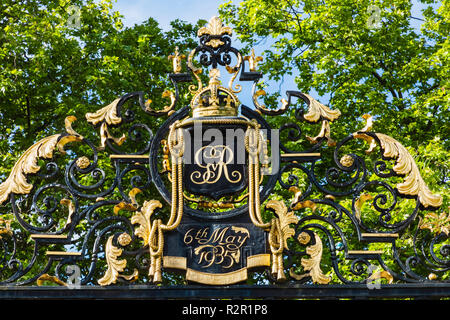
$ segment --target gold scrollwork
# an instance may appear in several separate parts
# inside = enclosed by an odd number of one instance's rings
[[[66,120],[66,128],[70,128],[68,134],[56,134],[42,139],[26,150],[18,160],[12,169],[9,176],[0,186],[0,204],[4,203],[9,197],[10,193],[21,194],[27,194],[31,192],[33,185],[27,181],[26,176],[28,174],[37,173],[41,168],[37,163],[39,158],[49,159],[53,158],[53,151],[57,148],[60,153],[65,154],[64,145],[70,142],[79,141],[83,140],[82,136],[78,135],[74,130],[70,130],[71,126],[67,127],[67,124],[71,124],[76,118],[71,116],[68,116],[72,118]]]
[[[100,143],[99,150],[104,150],[106,144],[106,140],[110,139],[114,141],[117,145],[121,145],[126,139],[124,134],[119,138],[112,136],[109,131],[108,125],[117,125],[122,122],[122,118],[117,115],[117,105],[121,98],[117,98],[112,102],[108,105],[100,109],[93,113],[86,113],[85,117],[88,122],[94,125],[101,123],[100,130],[100,135],[101,139]]]
[[[310,122],[316,122],[320,120],[321,118],[326,120],[333,121],[337,119],[341,114],[342,113],[338,110],[333,110],[326,106],[322,104],[318,101],[310,96],[310,95],[304,93],[303,95],[306,96],[309,101],[309,105],[307,113],[304,116],[305,119]]]
[[[118,117],[117,114],[117,105],[121,98],[117,98],[112,102],[108,105],[100,109],[93,113],[86,113],[85,117],[86,117],[87,121],[94,125],[96,125],[104,121],[109,125],[116,125],[121,123],[122,119],[122,118]]]
[[[443,201],[442,195],[437,194],[433,194],[424,181],[416,164],[413,158],[406,148],[399,142],[393,138],[387,135],[379,133],[373,133],[379,141],[384,157],[388,159],[396,159],[396,163],[393,167],[394,172],[405,177],[403,182],[397,184],[396,187],[399,193],[405,195],[417,196],[419,201],[425,208],[432,207],[440,207]],[[369,115],[365,114],[363,117],[366,121],[365,127],[360,131],[353,133],[353,137],[365,140],[370,144],[369,148],[365,153],[369,153],[373,151],[377,145],[375,139],[371,136],[365,133],[373,127],[373,118]]]
[[[327,140],[327,145],[330,146],[335,146],[336,142],[331,138],[331,132],[330,125],[328,120],[323,120],[322,123],[321,129],[318,135],[314,137],[306,136],[307,139],[313,144],[314,144],[318,143],[319,139],[324,138]]]
[[[50,275],[46,273],[44,274],[43,274],[36,280],[36,284],[39,286],[43,286],[44,284],[44,282],[48,281],[59,285],[62,286],[67,286],[67,283],[66,283],[58,278],[58,277]]]
[[[372,195],[368,193],[364,193],[357,198],[355,202],[355,216],[359,222],[360,220],[361,222],[361,210],[363,205],[366,201],[374,199]]]
[[[288,101],[283,98],[284,99],[281,99],[282,106],[278,109],[277,110],[273,110],[267,109],[267,107],[259,102],[258,99],[260,96],[264,96],[267,94],[265,90],[259,89],[261,90],[256,90],[257,86],[256,82],[253,86],[253,90],[252,99],[255,106],[257,110],[262,110],[268,112],[281,112],[285,111],[288,105]]]
[[[405,195],[417,196],[420,202],[425,208],[432,207],[438,207],[442,204],[443,198],[437,194],[433,194],[426,184],[421,175],[416,163],[411,155],[403,145],[393,138],[384,134],[379,133],[375,133],[375,136],[379,139],[384,157],[390,159],[396,159],[396,163],[393,167],[394,172],[405,177],[403,182],[397,184],[396,187],[399,193]],[[353,135],[356,138],[362,138],[369,141],[372,145],[374,139],[363,133],[358,133]]]
[[[114,215],[118,214],[120,210],[135,211],[138,209],[138,204],[136,200],[136,196],[137,194],[143,192],[138,188],[134,188],[130,190],[129,195],[131,202],[131,203],[126,202],[122,201],[114,206]]]
[[[278,281],[282,281],[286,279],[284,273],[282,253],[284,248],[288,249],[287,239],[295,234],[295,230],[289,225],[298,223],[298,217],[295,216],[293,212],[288,212],[287,208],[283,201],[277,200],[271,200],[266,204],[266,208],[273,209],[278,217],[271,220],[270,225],[269,237],[268,238],[272,256],[272,274],[276,275]]]
[[[171,101],[169,105],[164,106],[164,108],[160,110],[155,110],[149,107],[152,102],[151,98],[150,100],[149,98],[145,103],[145,110],[156,114],[163,114],[167,113],[169,114],[174,111],[173,110],[175,106],[176,102],[176,97],[173,91],[169,90],[165,90],[162,94],[163,99],[164,98],[170,98],[170,102]]]
[[[304,269],[307,273],[300,275],[296,274],[292,268],[290,270],[290,276],[296,280],[300,280],[308,276],[310,276],[313,282],[321,284],[327,284],[331,281],[331,277],[324,275],[321,269],[320,264],[322,258],[323,246],[322,242],[319,236],[314,232],[314,236],[315,244],[307,246],[306,251],[310,258],[301,258],[301,264]],[[307,245],[311,240],[311,236],[306,232],[301,232],[297,238],[298,242],[303,245]]]
[[[103,277],[98,280],[99,285],[104,286],[116,283],[119,277],[123,278],[128,281],[136,280],[138,276],[138,270],[134,269],[133,273],[130,275],[124,275],[120,274],[126,267],[127,263],[127,259],[117,259],[122,255],[123,249],[114,246],[113,241],[114,236],[110,236],[107,241],[106,245],[105,254],[108,267]],[[131,237],[126,233],[124,233],[119,236],[118,242],[123,246],[128,245],[131,241]]]

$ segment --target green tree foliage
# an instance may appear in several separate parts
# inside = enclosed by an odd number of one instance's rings
[[[443,209],[448,207],[449,144],[449,57],[450,9],[448,0],[438,5],[432,0],[422,0],[424,22],[420,22],[420,29],[413,24],[417,19],[411,17],[412,1],[326,0],[243,0],[237,6],[227,2],[220,9],[221,15],[248,48],[267,38],[274,45],[263,53],[264,60],[258,67],[270,80],[280,80],[287,74],[295,75],[295,87],[306,93],[317,93],[322,103],[342,112],[340,119],[331,125],[332,138],[338,141],[363,126],[360,116],[369,112],[375,119],[374,131],[391,135],[405,145],[415,158],[424,179],[431,188],[444,196]],[[163,32],[152,17],[138,25],[124,29],[119,12],[113,12],[110,0],[97,1],[91,0],[23,1],[3,0],[0,5],[0,157],[0,177],[4,179],[19,156],[27,148],[41,138],[62,131],[65,117],[71,114],[77,116],[76,130],[86,137],[95,137],[93,144],[98,145],[98,132],[84,121],[85,114],[96,110],[124,94],[135,91],[144,91],[156,109],[168,103],[161,95],[166,88],[171,86],[166,74],[172,69],[168,57],[177,45],[183,53],[194,47],[196,30],[206,21],[199,21],[196,26],[177,21],[173,22],[171,31]],[[405,200],[397,218],[400,222],[413,209],[414,201]],[[324,172],[326,167],[333,166],[332,150],[324,150],[324,156],[329,162],[317,167]],[[359,249],[354,230],[348,227],[349,247]],[[106,154],[100,154],[99,167],[108,164],[113,177],[114,171]],[[266,96],[266,106],[276,106],[280,94]],[[25,262],[33,247],[21,248],[19,259]],[[157,117],[145,123],[155,130],[163,119]],[[279,199],[289,199],[293,194],[278,187]],[[270,120],[276,129],[286,118],[275,117]],[[324,256],[325,271],[331,271],[330,256]],[[315,127],[304,131],[312,136],[318,132]],[[351,199],[340,202],[343,206],[351,207]],[[89,184],[95,177],[88,175],[83,183]],[[86,226],[80,223],[77,230],[82,234]],[[368,222],[378,223],[378,216],[372,216]],[[111,212],[106,209],[98,215],[110,216]],[[75,147],[73,152],[80,155],[85,153]],[[181,96],[181,106],[190,97]],[[290,111],[286,115],[294,120],[294,112]],[[362,214],[371,214],[364,206]],[[28,234],[18,233],[26,241]],[[60,220],[65,223],[66,214]]]
[[[340,138],[362,127],[361,116],[367,113],[375,118],[374,131],[389,134],[413,149],[413,154],[419,150],[427,149],[430,157],[436,156],[442,159],[439,163],[428,161],[428,165],[442,176],[436,182],[445,185],[448,179],[448,148],[450,144],[449,107],[450,103],[449,88],[449,65],[450,2],[423,1],[415,4],[423,7],[423,20],[420,27],[415,26],[418,17],[412,17],[412,1],[385,1],[351,0],[342,1],[290,0],[277,1],[245,0],[234,6],[231,1],[221,6],[220,12],[226,21],[232,25],[240,40],[250,48],[268,38],[273,46],[263,52],[264,61],[260,63],[260,70],[272,80],[281,80],[285,74],[294,74],[296,83],[293,87],[303,92],[317,92],[321,97],[321,102],[342,112],[341,119],[346,119],[332,126],[333,136]],[[424,147],[430,143],[434,146],[431,150]],[[441,142],[437,148],[435,141]]]
[[[135,91],[144,91],[153,100],[156,110],[161,99],[161,90],[167,83],[166,75],[170,70],[170,63],[167,58],[177,45],[183,50],[193,46],[196,27],[179,21],[172,22],[173,28],[170,32],[163,32],[154,19],[150,18],[141,24],[127,28],[123,27],[120,13],[112,10],[111,0],[98,1],[88,0],[65,1],[14,1],[6,0],[0,4],[0,99],[1,113],[0,124],[0,152],[3,157],[0,172],[4,176],[8,173],[15,160],[23,151],[40,138],[62,131],[66,115],[75,115],[78,119],[77,126],[87,125],[84,116],[87,112],[92,112],[109,103],[124,94]]]
[[[277,81],[283,80],[286,75],[295,75],[295,81],[289,89],[310,93],[332,109],[339,109],[342,113],[341,117],[331,125],[332,137],[337,141],[365,126],[362,114],[371,114],[375,119],[373,131],[388,134],[402,143],[413,156],[427,184],[437,193],[443,195],[444,201],[440,211],[448,212],[449,198],[448,177],[450,166],[449,83],[449,66],[450,2],[397,0],[391,1],[348,0],[341,1],[331,0],[320,1],[311,0],[244,0],[235,5],[231,0],[220,7],[221,16],[230,25],[247,48],[258,47],[262,43],[272,43],[271,47],[256,53],[262,55],[264,59],[259,65],[259,70],[268,76],[268,80]],[[403,220],[413,211],[414,203],[405,199],[399,205],[390,223]],[[397,244],[406,256],[413,253],[411,246],[412,230],[407,230]],[[285,94],[269,87],[265,98],[266,106],[279,106],[279,98]],[[378,225],[379,214],[369,205],[362,208],[367,224]],[[348,237],[350,249],[363,249],[352,230],[344,230]],[[412,5],[422,8],[423,18],[412,16]],[[384,249],[387,253],[391,252],[389,246],[372,245],[364,249]],[[380,159],[378,154],[366,157],[368,162]],[[351,200],[339,202],[346,208],[351,208]],[[280,117],[275,121],[281,123],[287,120]],[[356,152],[355,146],[345,151]],[[295,121],[292,112],[288,117]],[[359,154],[364,156],[363,148]],[[379,178],[374,175],[368,179]],[[331,161],[326,166],[334,165]],[[289,197],[287,192],[283,198]],[[318,176],[323,176],[325,170]]]

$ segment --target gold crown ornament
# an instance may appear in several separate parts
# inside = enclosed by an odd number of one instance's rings
[[[214,68],[210,70],[209,75],[210,80],[208,86],[197,91],[194,95],[191,101],[191,106],[193,114],[193,117],[202,117],[225,116],[237,116],[240,103],[233,91],[222,86],[220,80],[220,73],[219,69]]]

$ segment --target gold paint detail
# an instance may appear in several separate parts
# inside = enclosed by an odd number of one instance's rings
[[[374,133],[378,139],[385,158],[396,159],[396,163],[393,167],[394,172],[405,177],[403,182],[397,184],[396,187],[399,193],[405,195],[417,196],[420,202],[425,208],[432,207],[438,207],[442,204],[443,200],[442,196],[437,194],[433,194],[426,184],[421,175],[416,163],[411,155],[403,145],[393,138],[384,134],[378,133]],[[353,135],[356,138],[361,138],[370,142],[371,146],[370,150],[372,150],[373,138],[363,133],[359,132]]]
[[[167,225],[162,223],[161,219],[157,219],[153,221],[151,219],[155,209],[162,207],[162,204],[157,200],[152,200],[148,201],[145,201],[141,209],[134,214],[131,219],[131,224],[139,224],[139,227],[135,231],[135,235],[136,235],[144,240],[144,246],[148,245],[150,254],[150,262],[149,275],[154,283],[160,283],[162,280],[162,276],[161,271],[163,256],[164,238],[163,231],[169,231],[175,229],[178,225],[181,219],[182,210],[178,209],[177,202],[172,202],[172,212]],[[175,194],[178,200],[180,198],[178,194]],[[175,214],[178,217],[175,219]]]
[[[5,219],[2,217],[0,217],[0,225],[4,225],[5,226],[0,226],[0,239],[2,239],[4,235],[6,235],[11,236],[13,233],[11,229],[11,225],[12,219]]]
[[[392,284],[394,279],[392,275],[387,271],[385,270],[381,270],[383,271],[378,271],[374,272],[367,278],[366,282],[369,282],[381,279],[382,278],[386,279],[388,282],[388,284]]]
[[[174,54],[168,56],[168,59],[172,61],[173,72],[174,74],[178,74],[181,73],[182,69],[182,59],[186,59],[186,55],[182,54],[180,54],[178,45],[177,47],[176,45]]]
[[[281,231],[283,244],[284,248],[288,249],[287,239],[295,234],[295,230],[289,224],[298,224],[299,219],[291,210],[289,213],[287,208],[283,201],[275,200],[271,200],[266,203],[266,208],[270,208],[274,210],[277,215],[280,222]]]
[[[177,269],[186,270],[187,268],[187,261],[186,257],[170,256],[165,256],[163,259],[163,266],[164,268],[173,269]]]
[[[194,74],[199,82],[197,92],[192,87],[193,96],[190,103],[194,118],[202,117],[223,116],[236,116],[239,104],[240,106],[239,98],[234,94],[242,89],[239,85],[233,90],[233,81],[239,69],[240,69],[241,61],[233,68],[227,68],[227,71],[234,74],[230,81],[230,88],[228,89],[220,85],[220,69],[212,68],[209,73],[209,83],[207,87],[203,88],[201,81],[197,74],[201,72],[201,69],[196,69],[192,70]],[[187,65],[193,66],[192,61]],[[219,96],[223,97],[221,103]]]
[[[148,245],[152,226],[151,223],[151,217],[154,212],[155,208],[161,208],[162,204],[157,200],[151,200],[149,201],[145,201],[140,211],[138,211],[132,216],[131,221],[132,224],[139,224],[139,227],[135,231],[135,235],[143,239],[144,241],[144,246]]]
[[[347,154],[343,156],[342,156],[340,160],[340,164],[345,167],[351,167],[354,163],[354,159],[351,155]]]
[[[170,104],[165,106],[164,107],[163,109],[159,110],[155,110],[149,107],[152,102],[151,98],[150,100],[149,98],[145,103],[145,111],[146,111],[158,114],[163,114],[168,113],[174,109],[176,102],[176,97],[173,91],[169,90],[165,90],[162,94],[163,99],[164,98],[170,98]]]
[[[97,150],[104,150],[106,146],[106,142],[107,140],[111,140],[120,147],[125,141],[126,139],[125,133],[119,138],[113,136],[109,131],[107,122],[103,122],[100,127],[100,145]]]
[[[213,274],[199,271],[188,268],[186,274],[186,280],[204,284],[213,285],[225,285],[238,283],[247,280],[247,268],[243,268],[229,273]]]
[[[122,275],[119,273],[123,272],[126,267],[127,263],[127,259],[118,259],[121,255],[124,250],[113,245],[113,240],[114,236],[110,236],[107,241],[106,245],[105,254],[108,267],[103,277],[97,281],[99,285],[104,286],[116,283],[119,277],[123,278],[128,281],[136,280],[138,276],[138,270],[135,268],[133,274],[129,275]],[[131,238],[128,234],[128,237],[123,237],[121,245],[126,245],[131,242]]]
[[[268,109],[265,105],[261,104],[258,100],[259,97],[267,95],[265,91],[261,89],[260,90],[256,90],[256,82],[253,86],[253,90],[252,99],[257,111],[262,112],[260,111],[273,112],[283,112],[287,109],[288,105],[288,102],[284,98],[280,100],[282,105],[279,109],[275,110],[272,110]]]
[[[116,154],[112,154],[111,156],[110,154],[110,159],[147,159],[150,157],[147,155],[126,155]]]
[[[249,256],[247,259],[247,268],[253,268],[257,267],[270,266],[270,255],[268,254],[259,254],[257,255]]]
[[[119,203],[114,206],[113,211],[114,215],[118,215],[119,211],[121,210],[132,211],[136,211],[138,208],[138,204],[136,200],[136,196],[137,194],[143,192],[138,188],[132,188],[129,192],[129,197],[131,201],[131,203],[125,202],[123,201]]]
[[[205,27],[200,28],[197,33],[197,37],[201,37],[202,35],[219,36],[227,34],[231,36],[232,34],[232,30],[229,26],[224,26],[221,19],[217,16],[213,16]],[[219,39],[212,39],[205,44],[207,45],[216,48],[225,43]]]
[[[286,154],[281,154],[281,157],[314,157],[319,157],[322,155],[319,153],[284,153]]]
[[[222,209],[227,208],[233,208],[236,206],[232,203],[224,202],[219,202],[201,201],[197,201],[199,210],[201,208],[218,208]]]
[[[230,147],[225,145],[207,145],[197,150],[194,160],[197,166],[205,170],[202,174],[199,170],[192,172],[190,179],[195,184],[215,184],[223,175],[229,183],[236,183],[242,180],[242,174],[237,170],[230,173],[228,171],[228,164],[232,162],[234,154]],[[206,165],[201,164],[201,159],[206,159]]]
[[[341,114],[342,113],[338,110],[332,110],[328,107],[322,104],[307,94],[304,94],[307,98],[309,101],[309,107],[307,112],[304,116],[305,119],[310,122],[316,122],[320,120],[321,118],[325,120],[333,121],[337,119]]]
[[[314,144],[318,143],[321,139],[325,138],[327,141],[327,145],[330,146],[335,146],[336,142],[331,138],[331,132],[330,125],[328,120],[323,120],[322,123],[321,129],[318,135],[314,137],[306,136],[307,140]]]
[[[399,236],[399,234],[395,233],[361,233],[361,237],[369,238],[371,237],[378,238],[376,237],[383,238],[381,237],[398,238]]]
[[[384,251],[380,250],[349,250],[348,253],[350,255],[363,255],[367,254],[374,255],[379,255],[384,253]]]
[[[362,115],[362,117],[365,121],[366,119],[366,123],[364,128],[359,131],[361,132],[368,132],[372,131],[373,127],[373,117],[369,114],[366,114]]]
[[[106,140],[110,139],[114,141],[117,145],[121,146],[126,139],[124,133],[119,139],[111,135],[108,128],[108,125],[117,125],[122,122],[122,118],[117,115],[117,105],[121,98],[116,98],[113,102],[106,106],[100,109],[93,113],[86,113],[85,116],[88,122],[94,125],[101,123],[100,130],[100,146],[97,148],[100,150],[104,150],[106,145]]]
[[[258,62],[263,61],[263,57],[259,56],[256,56],[255,53],[254,49],[252,48],[250,56],[244,56],[243,60],[246,61],[248,61],[249,65],[249,70],[252,72],[256,72],[257,70],[257,66]]]
[[[57,277],[56,276],[52,276],[46,273],[47,274],[42,274],[36,281],[37,286],[43,286],[45,281],[49,281],[59,285],[62,286],[66,286],[68,285]]]
[[[310,200],[300,201],[302,194],[301,190],[297,187],[293,186],[289,188],[290,192],[294,193],[294,198],[290,205],[290,209],[295,211],[304,208],[309,208],[314,212],[316,211],[317,207],[316,203]]]
[[[362,117],[366,122],[364,128],[353,134],[354,139],[358,138],[362,139],[369,143],[369,149],[365,150],[366,154],[370,154],[377,146],[375,139],[368,135],[364,134],[364,132],[368,132],[372,130],[373,124],[373,117],[368,114],[364,114]]]
[[[72,222],[72,217],[75,212],[75,205],[72,200],[65,198],[64,198],[60,200],[60,204],[66,206],[68,209],[68,217],[66,223],[64,227],[65,228],[71,224]]]
[[[72,123],[76,121],[78,119],[74,116],[67,116],[65,119],[65,129],[68,134],[74,136],[81,138],[80,139],[80,141],[83,137],[75,131],[72,127]]]
[[[38,158],[49,159],[53,158],[53,152],[56,147],[60,153],[65,154],[64,145],[67,143],[75,141],[81,141],[82,137],[80,136],[56,134],[42,139],[26,150],[18,160],[12,169],[10,175],[4,182],[0,184],[0,204],[4,203],[9,197],[10,193],[21,194],[27,194],[31,192],[33,185],[27,181],[26,176],[28,174],[37,173],[41,167],[37,165]]]
[[[116,125],[121,123],[122,122],[122,118],[118,117],[117,114],[117,105],[121,98],[116,98],[113,102],[106,106],[100,109],[93,113],[86,113],[85,117],[86,117],[87,121],[94,125],[96,125],[103,121],[110,125]]]
[[[8,198],[11,193],[20,194],[27,194],[31,192],[33,185],[27,182],[25,175],[38,172],[41,168],[37,164],[37,158],[46,158],[48,159],[53,157],[53,152],[57,144],[60,134],[56,134],[45,138],[36,143],[28,149],[25,152],[19,159],[14,166],[9,176],[0,186],[0,204],[4,203]]]
[[[46,255],[49,256],[81,256],[81,252],[62,251],[46,251]]]
[[[354,207],[355,212],[355,216],[358,221],[361,222],[361,211],[362,207],[366,201],[374,199],[373,198],[373,196],[371,194],[365,193],[359,196],[355,202],[355,209]]]
[[[428,279],[432,281],[437,279],[437,275],[435,273],[431,273],[428,275]]]
[[[63,235],[47,234],[33,234],[29,236],[31,237],[29,238],[34,239],[68,239],[68,237],[67,235]]]
[[[85,169],[90,166],[90,161],[86,156],[82,156],[76,160],[76,165],[81,169]]]
[[[161,140],[161,143],[163,151],[163,159],[162,163],[163,169],[160,173],[170,173],[171,169],[170,158],[170,153],[168,143],[166,139],[162,139],[164,140]]]
[[[319,236],[314,232],[314,236],[315,244],[307,246],[306,252],[311,258],[301,258],[301,264],[304,269],[309,272],[301,275],[296,274],[292,268],[290,270],[290,276],[296,280],[300,280],[309,275],[314,283],[327,284],[331,281],[331,277],[324,275],[321,269],[320,264],[322,257],[323,249],[323,245],[321,240]],[[309,244],[311,237],[307,232],[301,232],[297,238],[298,241],[303,245]]]
[[[443,232],[448,237],[450,233],[450,207],[448,207],[448,212],[444,211],[438,215],[438,214],[434,212],[430,212],[426,214],[425,218],[422,220],[420,217],[419,228],[422,229],[429,229],[433,233],[437,235]]]

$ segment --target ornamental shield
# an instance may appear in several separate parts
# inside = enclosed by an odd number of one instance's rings
[[[185,141],[189,142],[185,146],[183,183],[185,190],[196,195],[204,195],[217,200],[224,196],[238,193],[244,190],[248,184],[246,163],[248,157],[244,146],[245,127],[238,125],[229,125],[225,124],[215,125],[196,124],[184,131]]]

